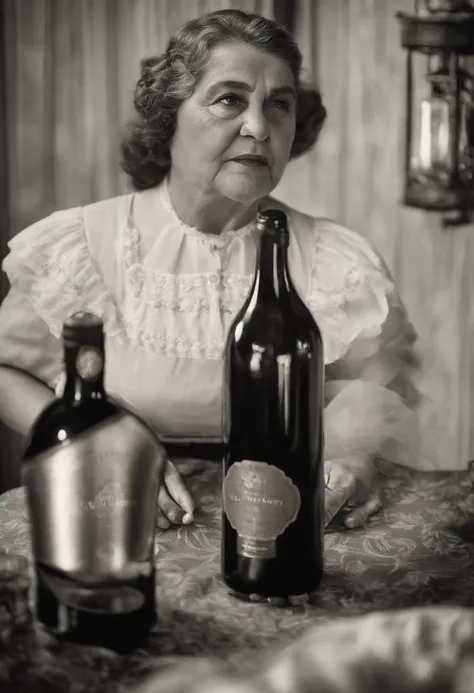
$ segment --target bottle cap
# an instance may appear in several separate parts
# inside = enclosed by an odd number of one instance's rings
[[[279,209],[267,209],[260,211],[257,217],[257,229],[262,232],[265,238],[271,239],[281,247],[288,248],[289,244],[289,233],[287,221],[287,216],[285,212]]]
[[[257,217],[257,228],[261,230],[269,228],[287,230],[287,215],[283,210],[277,209],[266,209],[261,211],[260,211]]]
[[[79,344],[95,344],[100,343],[103,339],[103,321],[96,315],[92,313],[83,311],[79,311],[70,316],[64,323],[62,333],[64,341],[68,343]]]

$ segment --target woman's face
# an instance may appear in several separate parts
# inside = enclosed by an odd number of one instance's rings
[[[175,134],[171,146],[171,175],[176,177],[190,190],[215,193],[237,202],[252,202],[268,194],[277,186],[288,161],[295,133],[295,115],[296,99],[294,79],[290,68],[284,60],[255,48],[238,42],[228,42],[216,46],[210,54],[207,65],[193,93],[181,106],[178,112]]]

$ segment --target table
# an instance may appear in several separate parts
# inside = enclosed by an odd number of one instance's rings
[[[326,573],[320,588],[310,603],[283,609],[261,604],[244,603],[228,595],[219,578],[220,512],[221,469],[217,464],[198,460],[184,460],[177,463],[198,505],[195,525],[158,532],[156,539],[158,551],[158,577],[157,594],[161,622],[146,647],[127,656],[119,656],[103,650],[58,643],[39,630],[20,637],[0,654],[0,692],[42,691],[67,693],[125,691],[150,673],[171,665],[185,656],[214,656],[241,671],[254,672],[273,648],[292,642],[314,623],[347,615],[433,604],[474,606],[474,470],[458,473],[418,473],[388,464],[381,466],[378,481],[384,501],[384,510],[363,529],[345,531],[336,521],[326,530],[325,543]],[[0,548],[28,556],[30,551],[28,525],[23,489],[14,489],[0,497]]]

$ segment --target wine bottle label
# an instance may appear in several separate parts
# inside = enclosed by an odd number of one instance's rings
[[[76,359],[76,368],[77,372],[82,379],[88,381],[95,381],[103,370],[103,357],[99,350],[92,347],[81,347],[78,352]]]
[[[69,576],[85,582],[109,577],[113,579],[131,579],[149,572],[153,551],[158,490],[164,462],[164,451],[152,433],[138,420],[127,412],[110,418],[68,442],[25,462],[22,468],[23,483],[26,487],[35,559],[47,566],[66,572]]]
[[[232,464],[223,481],[223,500],[224,510],[231,525],[238,533],[237,550],[241,555],[251,558],[259,557],[266,559],[276,557],[276,540],[297,517],[301,504],[301,497],[298,489],[290,478],[280,469],[273,465],[258,461],[243,460]]]

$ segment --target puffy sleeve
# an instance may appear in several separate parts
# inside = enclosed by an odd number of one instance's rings
[[[36,314],[33,306],[28,297],[16,286],[12,286],[0,307],[0,365],[18,368],[32,375],[55,391],[60,379],[62,353],[60,340],[53,336],[45,322]]]
[[[0,307],[0,364],[18,367],[38,378],[54,390],[59,386],[62,369],[62,356],[61,331],[64,320],[77,310],[92,310],[102,316],[106,313],[107,300],[104,288],[93,265],[85,234],[82,208],[74,208],[55,213],[22,231],[9,242],[9,253],[4,260],[2,266],[10,281],[10,291]]]
[[[325,450],[326,460],[360,455],[383,459],[408,466],[416,466],[419,448],[417,407],[420,397],[415,383],[420,364],[415,345],[416,335],[388,269],[368,240],[336,225],[323,228],[317,236],[310,281],[309,304],[322,330],[326,351],[326,367]]]

